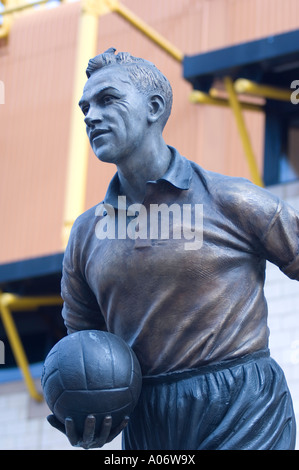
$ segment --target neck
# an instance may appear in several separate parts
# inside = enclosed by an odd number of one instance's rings
[[[162,137],[158,140],[156,139],[151,142],[150,146],[142,146],[142,149],[138,149],[136,155],[132,155],[122,163],[117,166],[120,184],[127,198],[131,203],[142,202],[144,198],[146,189],[146,183],[149,181],[154,181],[162,177],[169,167],[171,156],[171,152]]]

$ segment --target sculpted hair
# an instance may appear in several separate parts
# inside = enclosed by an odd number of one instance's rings
[[[115,53],[116,49],[112,48],[90,59],[86,70],[86,74],[88,78],[95,72],[105,67],[113,65],[118,65],[126,67],[129,76],[133,84],[137,89],[140,92],[146,95],[152,92],[157,92],[165,99],[166,107],[163,116],[163,128],[165,125],[171,112],[173,97],[172,89],[168,80],[154,64],[144,59],[135,57],[127,52],[119,52],[116,56]]]

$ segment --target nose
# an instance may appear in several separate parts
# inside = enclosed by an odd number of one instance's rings
[[[98,123],[102,122],[103,119],[102,114],[100,109],[95,109],[94,107],[90,107],[84,119],[86,126],[91,127],[95,126]]]

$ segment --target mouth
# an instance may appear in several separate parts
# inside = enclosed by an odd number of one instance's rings
[[[90,141],[92,141],[110,132],[108,129],[96,129],[91,132],[89,137],[90,139]]]

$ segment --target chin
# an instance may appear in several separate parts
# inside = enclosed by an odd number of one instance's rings
[[[98,160],[102,162],[109,163],[117,164],[118,160],[119,159],[110,153],[98,152],[95,154]]]
[[[101,162],[111,163],[116,165],[120,162],[125,158],[126,158],[127,153],[124,151],[120,151],[120,149],[103,149],[98,148],[93,150],[98,160],[103,161]]]

